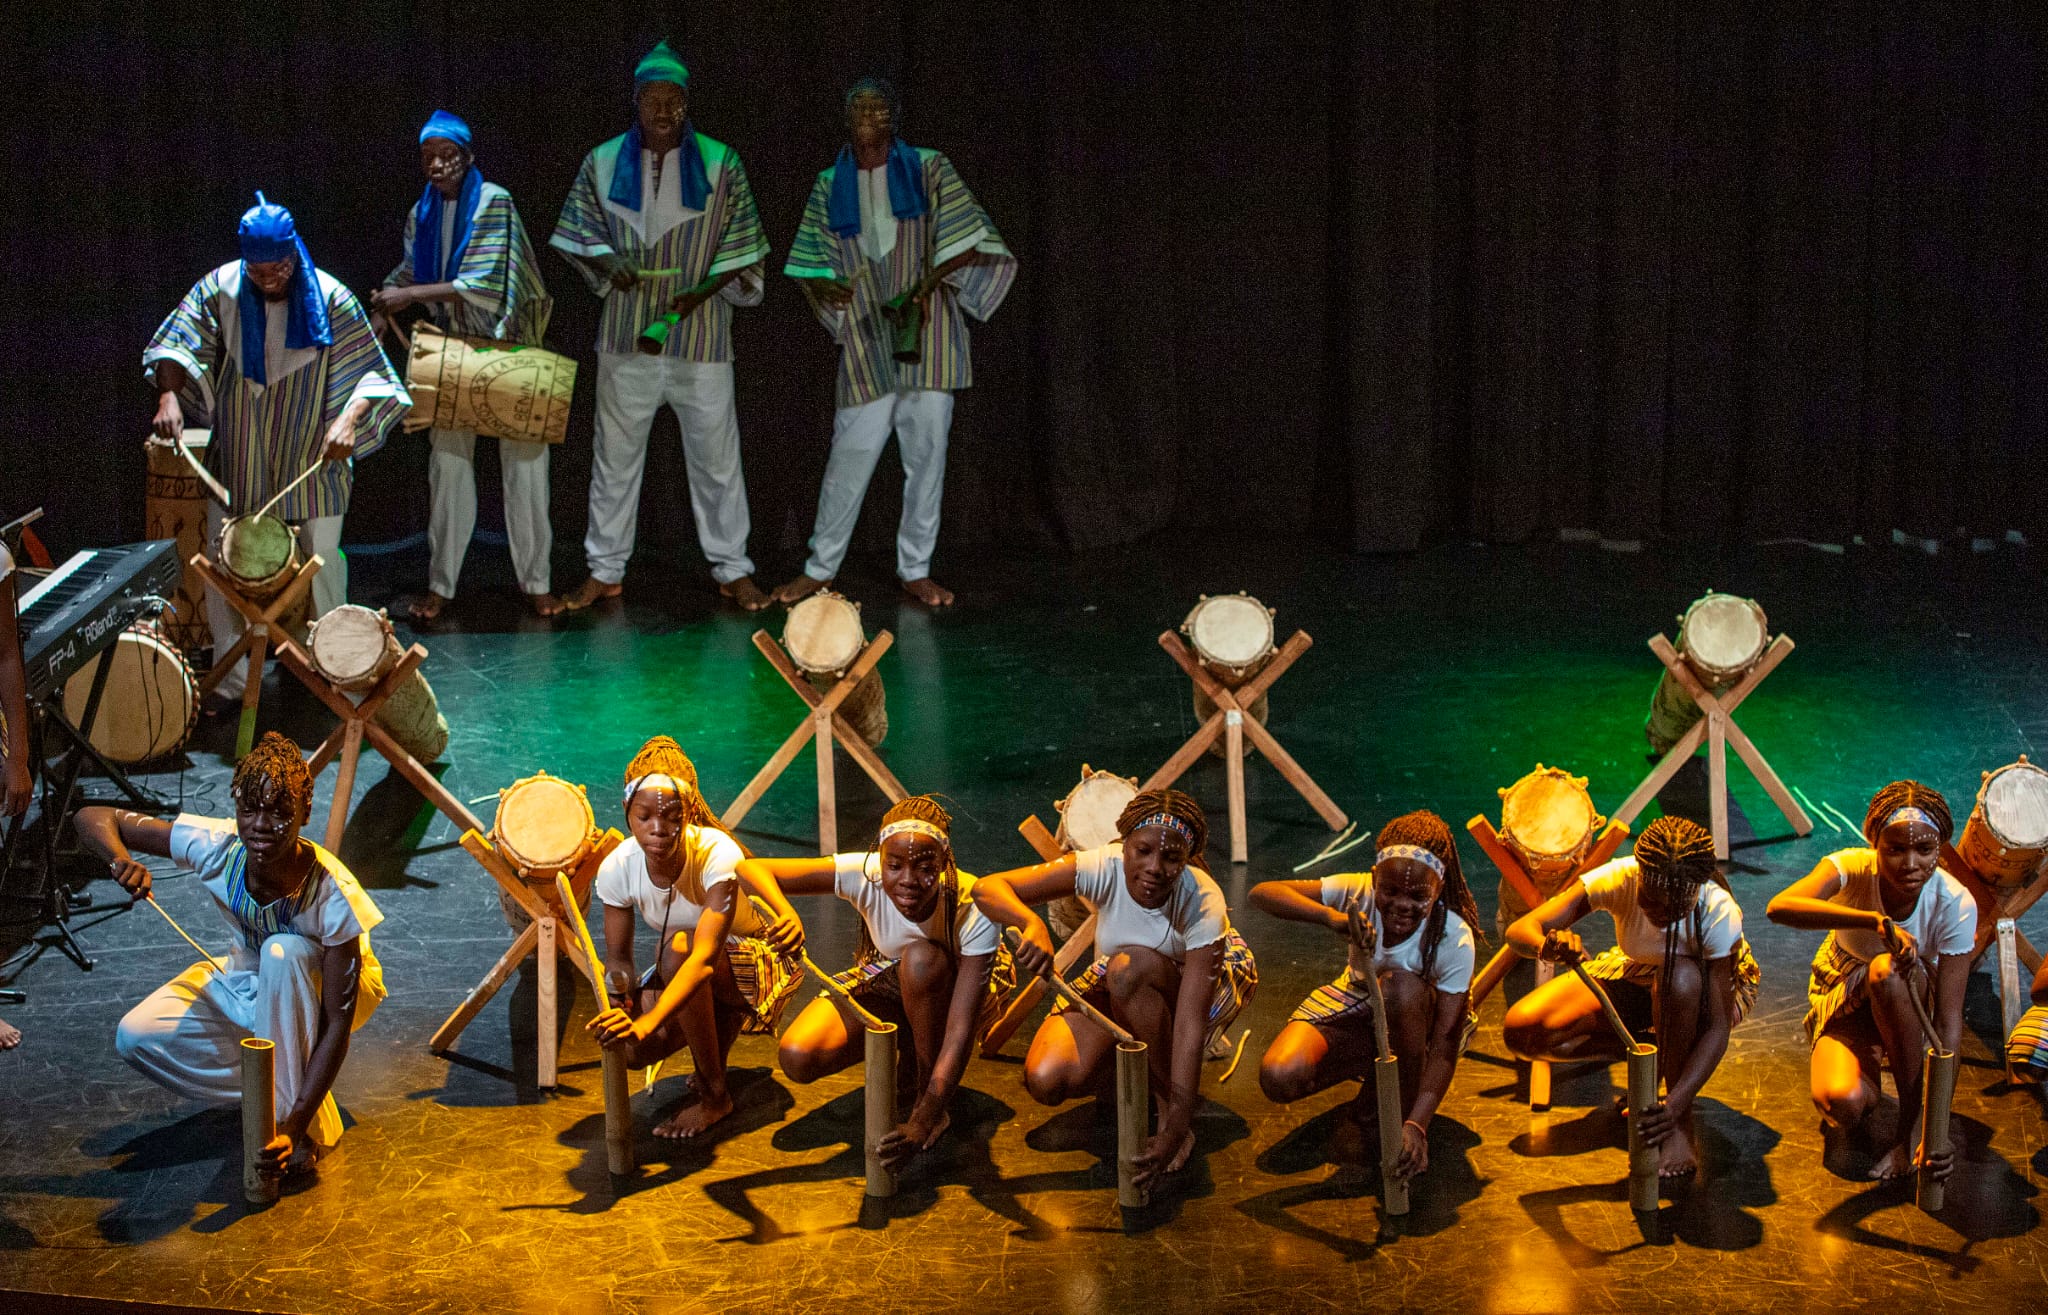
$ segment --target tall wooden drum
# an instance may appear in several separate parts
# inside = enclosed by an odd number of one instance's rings
[[[2048,852],[2048,771],[2029,762],[2023,754],[2017,762],[1984,774],[1976,802],[1964,828],[1957,851],[1974,872],[1994,888],[2005,890],[2022,884],[2030,878]]]
[[[111,658],[108,676],[89,736],[92,746],[114,763],[133,764],[156,760],[182,747],[194,726],[198,709],[197,685],[182,654],[149,622],[139,622],[117,636]],[[76,725],[83,716],[98,665],[90,662],[67,681],[64,692],[65,714]]]
[[[600,837],[584,786],[540,772],[501,790],[490,836],[494,846],[550,908],[560,908],[560,897],[553,884],[556,873],[572,873],[590,853]],[[500,900],[507,922],[517,931],[531,921],[523,909],[500,891]]]
[[[170,608],[158,619],[165,636],[176,646],[189,650],[203,648],[211,642],[204,611],[204,580],[189,562],[207,549],[205,529],[207,493],[203,483],[174,444],[151,438],[145,442],[146,466],[145,500],[146,537],[150,539],[175,539],[181,568],[180,582]],[[210,443],[210,430],[186,429],[183,441],[201,462]]]
[[[856,661],[866,643],[858,604],[830,590],[820,590],[799,601],[790,610],[782,641],[791,658],[821,693],[829,691]],[[869,746],[880,746],[889,730],[884,691],[879,671],[871,670],[842,701],[839,711]]]
[[[1119,842],[1116,822],[1137,792],[1137,780],[1083,765],[1081,781],[1055,805],[1062,818],[1055,838],[1064,849],[1077,852]],[[1065,896],[1048,904],[1048,922],[1063,941],[1071,936],[1093,910],[1077,896]]]
[[[1225,688],[1235,690],[1257,675],[1275,654],[1273,611],[1245,592],[1230,595],[1202,596],[1179,627],[1205,669]],[[1193,711],[1198,722],[1205,722],[1216,713],[1216,705],[1197,687],[1193,692]],[[1246,711],[1263,726],[1269,715],[1269,697],[1262,693]],[[1208,752],[1219,757],[1225,753],[1224,741],[1220,738],[1210,744]],[[1255,750],[1247,743],[1247,755]]]
[[[1534,771],[1499,792],[1502,802],[1500,837],[1527,870],[1541,895],[1548,898],[1559,891],[1588,853],[1605,821],[1593,806],[1584,778],[1538,763]],[[1500,890],[1502,925],[1529,911],[1505,879]]]

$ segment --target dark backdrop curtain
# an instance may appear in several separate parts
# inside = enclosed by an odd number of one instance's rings
[[[10,78],[0,512],[47,503],[55,540],[91,544],[141,535],[141,437],[152,403],[136,364],[148,333],[201,271],[233,255],[233,223],[257,186],[294,209],[317,262],[362,291],[396,263],[403,212],[419,190],[415,130],[436,106],[471,120],[484,175],[509,187],[542,246],[583,152],[627,124],[629,67],[656,36],[671,35],[694,70],[693,118],[743,155],[780,265],[814,175],[839,145],[838,94],[857,73],[882,71],[904,90],[910,140],[948,152],[1023,262],[1020,282],[993,323],[975,328],[976,381],[955,418],[945,542],[1101,548],[1162,529],[1254,524],[1374,551],[1411,548],[1433,534],[1505,541],[1568,530],[1620,541],[1659,538],[2042,533],[2048,369],[2042,259],[2043,7],[2031,0],[1865,4],[1320,0],[1122,5],[1077,0],[556,6],[293,4],[121,5],[75,0],[14,16]],[[738,389],[758,553],[770,575],[793,568],[813,507],[831,421],[833,349],[778,273],[764,307],[737,315]],[[568,553],[583,529],[596,304],[558,256],[542,253],[558,306],[550,342],[587,362],[577,415],[554,468],[556,535]],[[395,539],[424,525],[424,440],[401,437],[360,469],[350,540]],[[643,537],[692,543],[672,422],[657,425]],[[878,474],[857,549],[885,561],[898,498],[892,457]]]

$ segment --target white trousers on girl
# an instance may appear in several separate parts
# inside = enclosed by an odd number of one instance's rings
[[[750,524],[734,398],[732,363],[699,363],[640,353],[599,353],[595,437],[585,552],[591,575],[603,584],[619,583],[633,549],[649,433],[656,413],[664,403],[674,411],[681,431],[693,515],[702,549],[720,584],[753,574],[753,565],[745,550]]]
[[[324,563],[311,582],[309,596],[311,618],[316,619],[347,601],[347,565],[340,546],[344,517],[337,515],[312,518],[295,526],[301,554],[306,560],[318,553]],[[212,636],[216,663],[223,658],[239,639],[246,628],[242,615],[227,603],[213,588],[205,590],[205,611]],[[238,661],[216,687],[216,693],[228,700],[239,700],[245,689],[246,661]],[[207,543],[216,545],[225,516],[217,502],[207,499]]]
[[[434,429],[430,431],[430,502],[429,535],[431,554],[429,589],[443,598],[453,598],[476,523],[475,449],[477,436],[473,431]],[[509,548],[521,590],[531,595],[550,591],[552,534],[549,513],[549,444],[500,438],[498,443]]]
[[[256,972],[232,970],[207,961],[198,962],[142,1000],[122,1018],[116,1030],[116,1053],[143,1075],[181,1096],[217,1105],[239,1105],[241,1098],[240,1040],[254,1035],[274,1042],[274,1107],[280,1122],[297,1103],[318,1032],[321,1006],[320,945],[302,935],[281,933],[264,939]],[[344,1129],[331,1091],[308,1126],[307,1135],[322,1147],[335,1145]],[[360,1028],[385,996],[380,973],[366,964],[352,1028]]]
[[[896,391],[869,403],[838,409],[805,573],[815,580],[834,579],[845,556],[872,474],[892,432],[896,435],[905,471],[903,506],[897,541],[898,576],[906,582],[927,578],[939,531],[946,453],[954,399],[950,390],[914,389]]]

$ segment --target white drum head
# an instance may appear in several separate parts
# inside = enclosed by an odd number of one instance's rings
[[[341,685],[371,678],[388,655],[392,627],[382,613],[359,605],[342,604],[311,624],[308,644],[316,666],[331,679]]]
[[[1986,823],[1999,840],[2010,847],[2027,850],[2048,848],[2048,770],[2029,763],[2016,763],[1994,771],[1984,785],[1980,806]]]
[[[106,683],[89,738],[95,748],[118,764],[146,762],[179,747],[187,737],[196,714],[197,688],[186,662],[173,646],[153,634],[131,629],[117,636]],[[94,679],[96,663],[90,663],[67,681],[64,693],[65,713],[75,723],[82,719]]]
[[[1514,845],[1532,857],[1555,859],[1573,856],[1585,845],[1599,818],[1582,781],[1552,767],[1529,774],[1503,793],[1502,830]]]
[[[588,842],[594,826],[594,818],[582,786],[542,773],[519,781],[502,791],[492,830],[493,838],[516,864],[535,871],[563,867],[574,862]]]
[[[1227,667],[1244,667],[1273,652],[1273,614],[1256,599],[1241,593],[1204,598],[1190,611],[1182,627],[1198,655],[1206,661]]]
[[[1119,838],[1116,827],[1117,820],[1137,792],[1137,787],[1128,779],[1109,772],[1099,772],[1085,777],[1058,806],[1062,815],[1061,836],[1074,850],[1090,849],[1116,842]]]
[[[865,642],[857,604],[833,592],[820,590],[791,607],[782,642],[797,665],[806,672],[824,674],[844,672],[856,660]]]
[[[1681,622],[1681,644],[1685,653],[1702,669],[1716,673],[1738,674],[1746,670],[1762,655],[1767,638],[1767,623],[1761,610],[1753,601],[1722,593],[1710,593],[1693,603]]]

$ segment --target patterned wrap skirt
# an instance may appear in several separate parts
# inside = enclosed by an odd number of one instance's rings
[[[1832,1018],[1852,1011],[1868,1003],[1868,963],[1849,954],[1839,946],[1835,933],[1829,932],[1811,964],[1808,991],[1808,1009],[1803,1023],[1809,1045],[1816,1044]]]
[[[2007,1043],[2008,1064],[2016,1076],[2038,1081],[2048,1079],[2048,1005],[2035,1005],[2024,1012]]]
[[[1652,991],[1661,969],[1659,964],[1635,960],[1626,955],[1618,945],[1603,951],[1585,964],[1588,976],[1601,981],[1626,981]],[[1740,1022],[1753,1011],[1761,981],[1761,968],[1745,937],[1739,940],[1734,952],[1734,974],[1731,1024]]]
[[[741,1034],[775,1034],[782,1014],[802,984],[805,972],[801,957],[780,955],[763,937],[728,937],[724,947],[738,990],[750,1008],[741,1025]],[[638,985],[643,989],[659,989],[666,986],[656,963],[643,972]]]
[[[1323,1029],[1363,1028],[1371,1024],[1373,1016],[1373,999],[1370,986],[1362,976],[1354,976],[1348,965],[1332,983],[1318,988],[1300,1002],[1289,1016],[1289,1023],[1305,1023]],[[1462,1058],[1477,1029],[1478,1017],[1468,1008],[1457,1039],[1456,1054]],[[1362,1073],[1351,1076],[1363,1077]]]
[[[897,960],[874,954],[833,975],[833,980],[864,1004],[878,1002],[901,1006],[901,988]],[[977,1015],[975,1036],[980,1041],[1000,1017],[1016,984],[1015,966],[1007,945],[999,945],[992,957],[987,985]],[[830,994],[821,992],[821,999]]]
[[[1233,1022],[1250,1001],[1256,990],[1258,978],[1255,960],[1249,947],[1237,931],[1233,929],[1225,934],[1218,977],[1212,996],[1204,1038],[1205,1049]],[[1072,983],[1074,990],[1083,996],[1106,996],[1109,955],[1097,957]],[[1062,1000],[1052,1012],[1056,1014],[1070,1011],[1073,1007]],[[1090,1003],[1108,1012],[1106,999],[1091,999]]]

